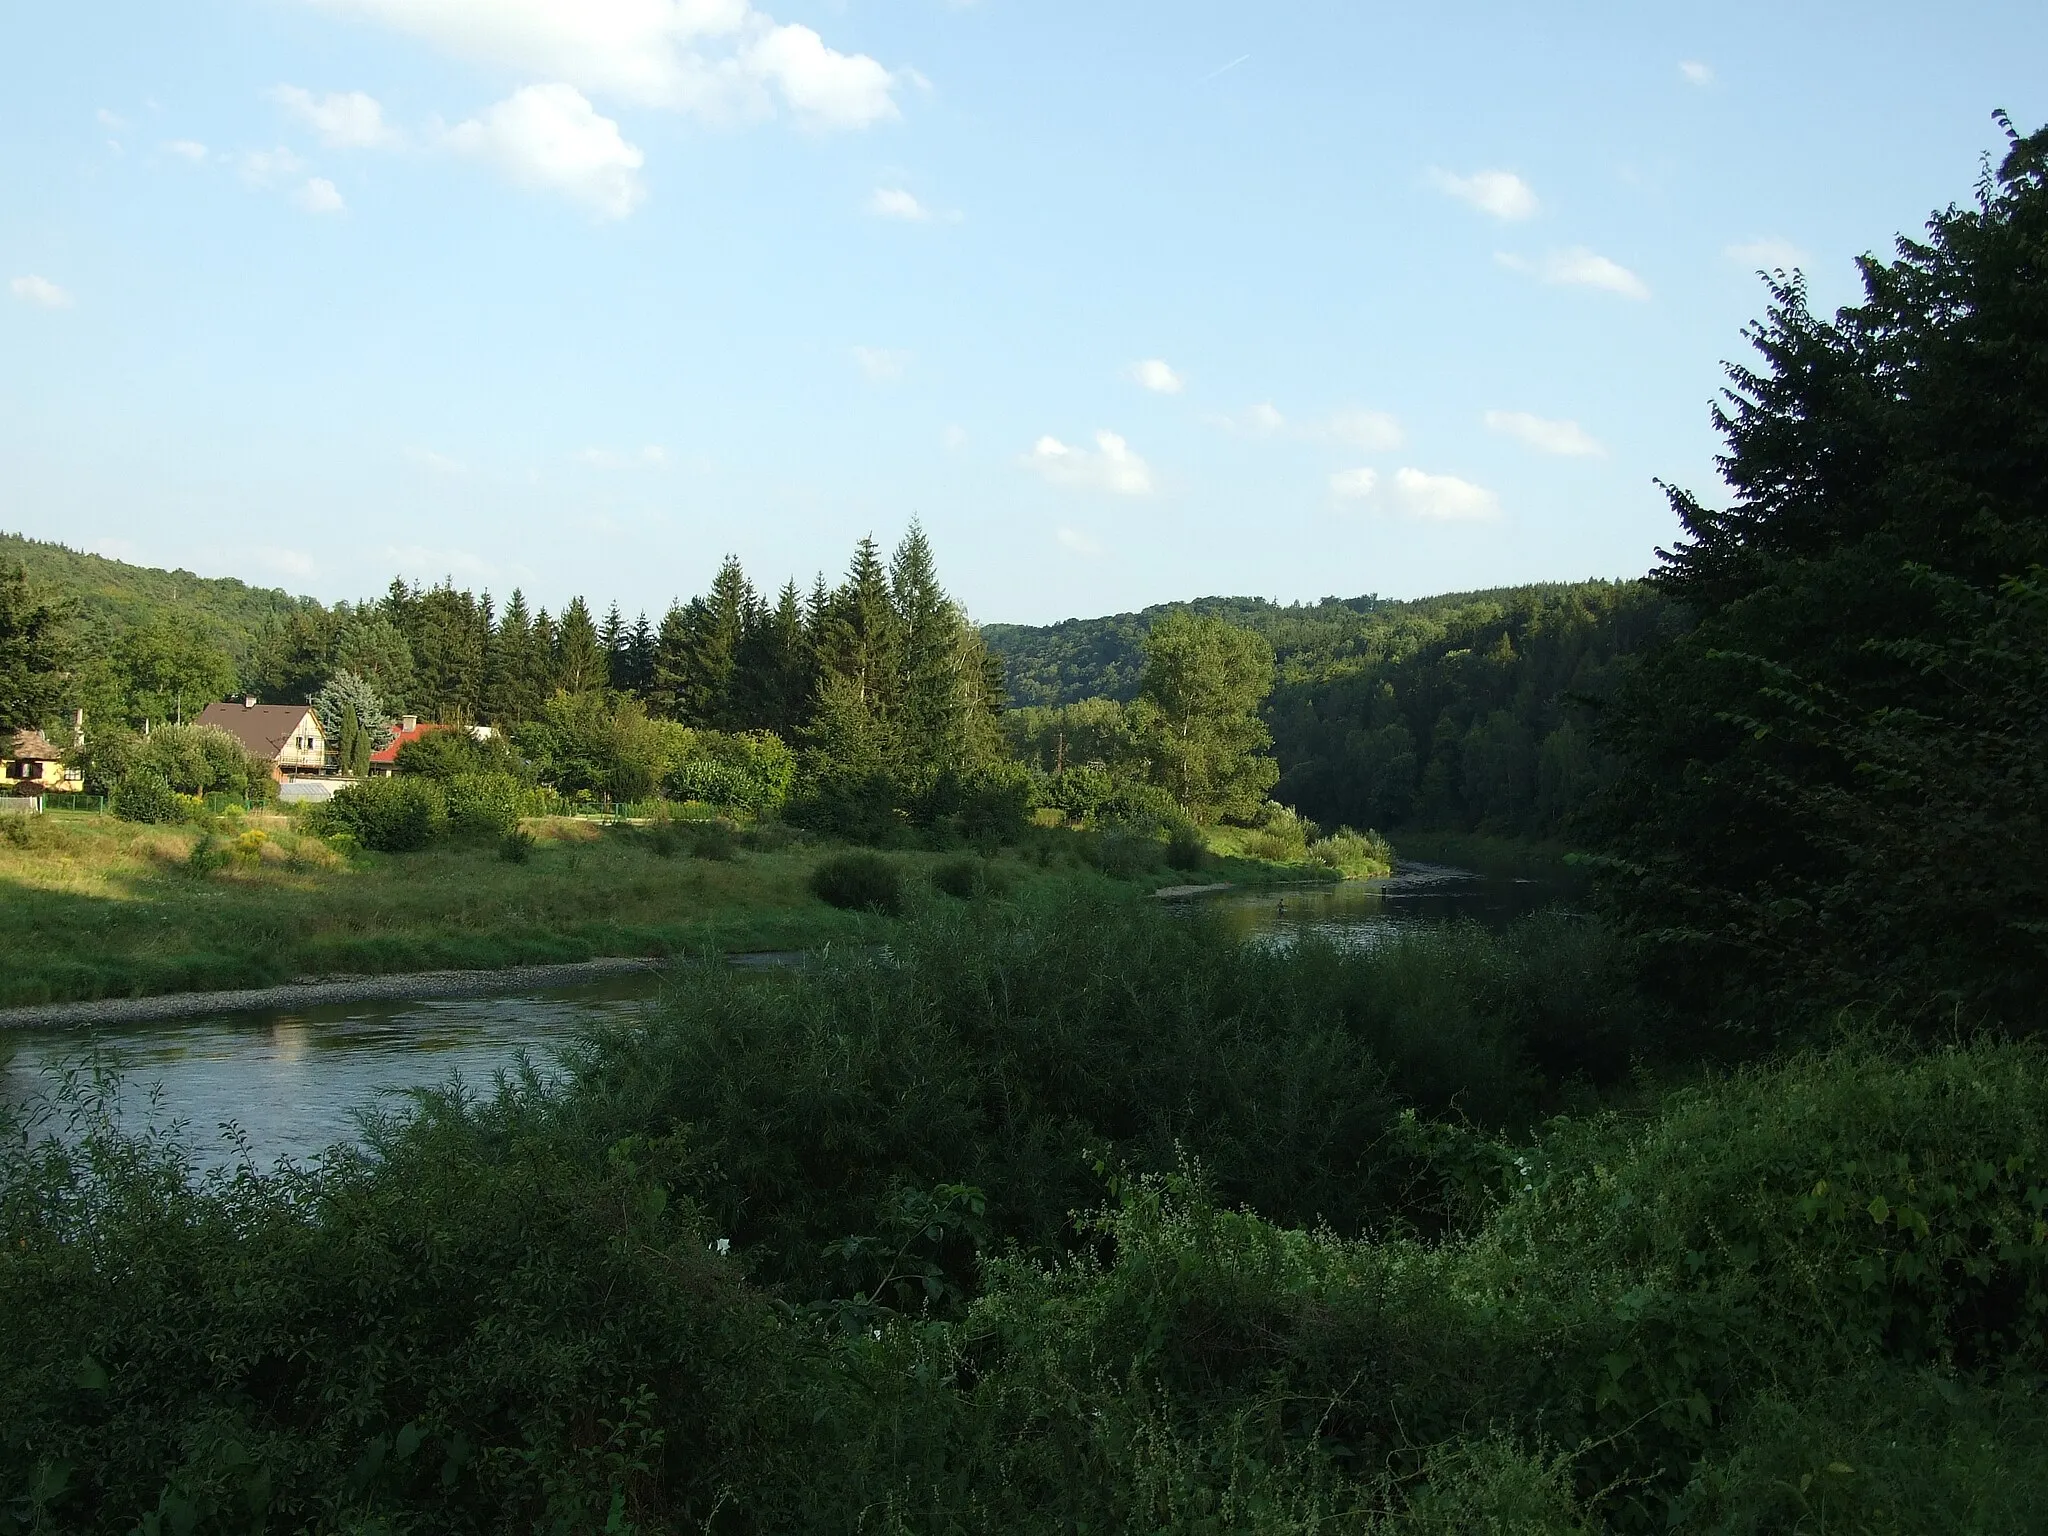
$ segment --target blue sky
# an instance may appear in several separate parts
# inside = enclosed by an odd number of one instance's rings
[[[1756,267],[1797,262],[1829,306],[1854,295],[1852,261],[1971,189],[2002,105],[2024,129],[2048,117],[2048,6],[2011,4],[1428,6],[936,0],[212,0],[17,4],[0,9],[0,526],[121,556],[341,598],[377,592],[392,574],[658,611],[737,552],[762,585],[837,569],[863,532],[891,544],[914,513],[934,538],[948,582],[978,619],[1037,622],[1201,594],[1409,596],[1519,581],[1638,574],[1675,530],[1652,477],[1712,489],[1709,401],[1763,298]]]

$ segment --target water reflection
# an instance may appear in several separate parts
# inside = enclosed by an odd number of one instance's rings
[[[1232,891],[1201,899],[1204,906],[1215,909],[1231,933],[1250,941],[1283,946],[1310,932],[1346,947],[1367,947],[1410,924],[1471,920],[1497,929],[1568,896],[1572,888],[1563,880],[1491,875],[1439,865],[1404,863],[1392,879],[1258,891]]]
[[[583,1032],[636,1018],[659,991],[661,978],[642,973],[546,994],[334,1005],[287,1014],[234,1014],[89,1031],[77,1029],[9,1030],[0,1041],[0,1098],[21,1112],[47,1108],[60,1073],[87,1058],[120,1076],[116,1122],[127,1130],[181,1123],[181,1137],[208,1166],[234,1160],[237,1134],[262,1164],[286,1155],[305,1162],[358,1135],[357,1112],[411,1088],[443,1085],[456,1076],[481,1088],[525,1055],[544,1078],[559,1073],[558,1051]]]

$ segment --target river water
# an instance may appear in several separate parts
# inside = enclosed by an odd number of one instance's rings
[[[231,1164],[246,1150],[262,1166],[285,1156],[308,1163],[330,1147],[357,1139],[361,1111],[394,1104],[407,1089],[443,1085],[455,1075],[481,1089],[524,1055],[544,1077],[559,1072],[558,1050],[590,1031],[631,1021],[657,1000],[663,985],[689,985],[687,972],[670,979],[646,973],[531,995],[333,1005],[291,1012],[247,1013],[109,1028],[0,1030],[0,1101],[60,1129],[65,1119],[59,1089],[65,1075],[88,1076],[95,1065],[116,1077],[115,1118],[125,1129],[174,1128],[203,1167]],[[1223,892],[1201,898],[1243,939],[1281,945],[1309,931],[1349,944],[1372,944],[1406,924],[1465,918],[1498,927],[1559,897],[1562,889],[1551,882],[1467,873],[1428,865],[1405,865],[1395,880],[1258,892]]]

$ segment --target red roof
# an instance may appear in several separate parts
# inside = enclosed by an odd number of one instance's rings
[[[371,755],[370,762],[377,765],[394,766],[399,751],[406,743],[416,740],[427,734],[448,729],[449,727],[438,723],[422,722],[410,730],[396,729],[388,744]]]

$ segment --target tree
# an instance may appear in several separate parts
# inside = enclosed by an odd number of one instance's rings
[[[1278,778],[1278,765],[1264,753],[1273,738],[1257,712],[1273,687],[1273,649],[1262,637],[1219,620],[1174,611],[1155,623],[1146,639],[1144,681],[1130,713],[1132,728],[1151,764],[1153,782],[1171,794],[1184,814],[1199,822],[1253,814]]]
[[[743,643],[738,670],[739,711],[746,729],[774,731],[786,740],[794,740],[808,724],[816,688],[815,660],[806,623],[803,601],[793,580],[785,584],[774,607],[763,614]]]
[[[30,589],[24,567],[18,562],[0,566],[0,730],[38,727],[62,702],[69,664],[63,613]]]
[[[323,676],[339,671],[348,671],[370,682],[388,708],[400,707],[414,694],[416,679],[411,647],[397,625],[371,605],[341,613]]]
[[[1971,205],[1935,214],[1926,242],[1900,239],[1895,260],[1862,259],[1864,299],[1827,320],[1811,312],[1798,276],[1771,278],[1768,317],[1746,333],[1762,361],[1728,369],[1732,386],[1714,418],[1728,446],[1720,466],[1735,499],[1723,509],[1671,490],[1686,535],[1653,578],[1691,616],[1691,628],[1646,654],[1602,722],[1603,736],[1626,760],[1592,827],[1610,856],[1602,889],[1609,909],[1640,946],[1650,981],[1678,1010],[1744,1031],[1774,1032],[1860,1002],[1935,1021],[1994,1018],[2034,1028],[2048,1019],[2048,469],[2048,131],[2011,148]]]
[[[687,705],[691,659],[691,629],[689,612],[679,603],[672,601],[655,635],[651,678],[648,693],[650,707],[659,715],[671,719],[680,718]]]
[[[493,635],[486,668],[485,717],[501,727],[534,718],[548,692],[547,670],[542,646],[521,590],[515,588]]]
[[[227,696],[235,685],[235,668],[226,653],[190,624],[163,613],[130,632],[120,646],[119,665],[131,716],[143,720],[181,722],[200,713],[207,704]]]
[[[615,690],[624,690],[628,688],[626,651],[628,635],[617,601],[612,601],[598,631],[598,643],[606,658],[606,685]]]
[[[608,685],[610,665],[585,601],[579,596],[572,599],[564,609],[554,643],[553,667],[556,686],[572,695],[602,690]]]
[[[342,670],[327,681],[310,702],[326,737],[347,764],[350,729],[369,744],[362,754],[365,768],[369,754],[386,746],[394,735],[393,724],[376,689],[366,679]]]
[[[709,593],[687,605],[687,650],[678,715],[689,723],[719,729],[738,729],[739,692],[736,686],[736,672],[746,637],[757,621],[758,599],[737,557],[728,556],[722,563]]]

